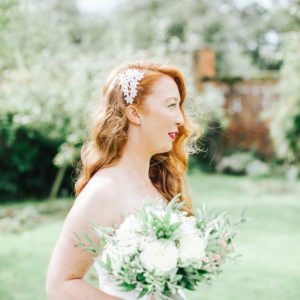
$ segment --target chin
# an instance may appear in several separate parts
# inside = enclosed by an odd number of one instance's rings
[[[161,152],[170,152],[173,148],[173,144],[170,145],[164,149],[165,150]]]
[[[170,142],[163,145],[161,144],[162,145],[158,145],[158,146],[154,152],[156,153],[154,154],[166,153],[170,152],[173,148],[173,141]]]
[[[155,152],[153,155],[158,154],[167,153],[171,151],[173,147],[168,146],[170,147],[165,147],[160,149],[156,151]]]

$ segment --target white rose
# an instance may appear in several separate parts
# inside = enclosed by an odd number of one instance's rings
[[[205,253],[206,241],[203,239],[194,234],[189,234],[182,236],[180,239],[179,256],[183,263],[193,262],[197,262],[199,267],[202,263],[202,259],[205,257]]]
[[[155,241],[147,245],[140,255],[141,262],[144,267],[145,268],[150,271],[156,268],[157,275],[162,275],[168,272],[177,266],[178,252],[177,248],[174,244],[170,242],[160,241]]]

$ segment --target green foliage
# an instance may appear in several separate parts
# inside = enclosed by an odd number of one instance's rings
[[[223,156],[217,164],[216,169],[218,172],[229,173],[227,174],[246,175],[259,176],[268,175],[269,171],[269,167],[268,164],[260,160],[255,154],[251,152],[240,151],[236,151],[231,154]]]
[[[218,79],[222,82],[226,83],[230,85],[232,85],[239,82],[243,79],[241,76],[223,76]]]
[[[36,202],[36,201],[27,199],[26,202],[18,203],[11,204],[7,203],[4,204],[0,203],[0,230],[1,234],[23,234],[35,227],[44,222],[48,219],[54,216],[58,217],[65,216],[67,211],[70,209],[72,204],[68,198],[63,199],[58,199],[50,206],[45,202]]]
[[[147,288],[143,288],[139,295],[138,294],[138,299],[142,297],[147,294],[148,290]]]
[[[171,237],[176,229],[177,229],[181,226],[181,222],[170,224],[170,221],[171,211],[170,211],[162,218],[157,217],[156,215],[151,212],[152,219],[150,222],[150,223],[153,227],[154,228],[157,239],[167,239],[171,238]]]
[[[206,281],[204,282],[209,283],[211,279],[209,279],[209,277],[204,276],[209,273],[209,272],[190,267],[190,268],[185,267],[183,268],[179,268],[178,273],[181,274],[180,283],[181,283],[183,287],[189,290],[195,291],[196,289],[197,284],[203,281]]]
[[[50,140],[46,135],[42,136],[38,130],[30,128],[25,125],[15,125],[13,121],[14,115],[10,114],[2,116],[0,111],[0,163],[1,167],[0,178],[0,202],[15,199],[20,201],[26,197],[47,197],[51,186],[52,180],[54,179],[56,170],[51,161],[57,152],[60,142],[59,140]],[[62,187],[67,189],[70,183],[65,182]]]
[[[201,207],[203,199],[209,199],[210,204],[220,211],[226,210],[233,216],[239,216],[240,204],[249,203],[249,210],[248,214],[255,218],[255,222],[247,223],[243,229],[243,234],[239,235],[235,242],[243,253],[243,258],[238,266],[232,265],[227,267],[225,273],[220,275],[220,284],[209,286],[203,285],[198,292],[186,292],[187,299],[192,300],[206,299],[215,300],[223,299],[227,300],[238,299],[249,300],[258,299],[262,300],[277,299],[300,299],[299,282],[299,269],[295,260],[299,254],[300,243],[299,236],[299,201],[300,183],[279,179],[272,178],[255,180],[251,178],[209,174],[196,173],[188,178],[194,195],[194,207]],[[3,231],[1,226],[0,240],[1,244],[0,253],[1,273],[0,298],[24,300],[45,298],[45,284],[47,267],[51,253],[61,230],[64,218],[70,206],[70,199],[66,199],[63,211],[54,213],[46,219],[40,220],[35,226],[25,227],[21,231],[8,233]],[[16,211],[16,216],[21,213],[18,209],[34,206],[37,211],[44,210],[44,203],[30,203],[0,205],[0,225],[3,221],[3,213],[11,214],[12,209]],[[85,277],[86,281],[96,287],[99,286],[97,274],[93,266]],[[55,201],[52,205],[56,207],[62,201]],[[279,274],[276,270],[281,270]]]
[[[95,73],[106,65],[101,60],[101,52],[97,56],[83,51],[70,37],[71,26],[77,27],[79,19],[61,11],[57,11],[50,5],[46,5],[45,1],[34,3],[15,0],[8,6],[8,1],[0,2],[5,9],[1,10],[2,17],[6,20],[1,28],[1,41],[5,44],[0,53],[0,70],[3,74],[0,84],[0,159],[1,167],[7,172],[1,172],[0,179],[1,200],[16,199],[21,200],[26,197],[47,197],[49,193],[56,174],[56,167],[70,165],[65,175],[66,178],[60,188],[72,190],[71,176],[83,139],[86,135],[85,115],[91,101],[91,80]],[[43,35],[39,29],[43,27]]]
[[[23,177],[37,181],[43,178],[35,168],[35,162],[44,162],[46,166],[41,166],[51,174],[47,181],[41,181],[40,185],[45,187],[42,192],[37,183],[32,184],[30,191],[41,198],[48,192],[56,171],[51,165],[58,167],[69,165],[71,169],[79,158],[80,146],[87,135],[86,122],[90,108],[92,110],[104,77],[111,68],[125,60],[144,58],[151,58],[176,64],[183,72],[187,85],[188,95],[185,105],[189,115],[203,127],[203,131],[210,138],[209,126],[214,122],[225,128],[227,121],[220,107],[221,101],[210,101],[222,91],[209,91],[200,97],[195,87],[193,75],[194,67],[192,57],[194,51],[204,46],[213,48],[216,52],[217,76],[237,77],[253,75],[260,68],[270,69],[279,68],[281,59],[276,47],[268,38],[271,33],[281,32],[298,29],[299,19],[293,11],[297,11],[299,4],[293,0],[291,10],[280,9],[275,5],[271,12],[257,4],[250,4],[243,7],[236,6],[236,1],[230,0],[225,2],[220,0],[204,1],[186,1],[182,10],[182,1],[147,1],[140,2],[129,0],[121,2],[111,15],[96,17],[79,15],[73,2],[17,0],[2,0],[0,4],[0,70],[2,74],[0,85],[0,114],[1,130],[7,133],[7,137],[2,136],[0,142],[6,149],[8,144],[13,157],[13,165],[20,164],[15,170],[19,175],[13,174],[8,170],[7,176],[1,174],[2,195],[16,197],[30,196],[29,190],[15,184],[15,177]],[[39,158],[33,149],[31,155],[27,146],[19,145],[17,133],[24,129],[31,135],[34,131],[39,137],[35,144],[35,149],[42,149],[49,154]],[[288,139],[294,141],[298,131],[289,130]],[[293,121],[296,129],[300,120],[295,115]],[[289,147],[297,150],[297,143],[292,141]],[[49,142],[49,151],[43,147],[43,141]],[[26,169],[35,170],[34,174],[22,172]],[[6,160],[7,153],[2,153],[1,162]],[[15,152],[21,152],[26,158],[18,156]],[[23,195],[17,192],[18,188],[23,191]]]
[[[130,291],[135,289],[137,285],[135,284],[129,284],[125,282],[120,283],[122,284],[118,284],[118,286],[123,287],[122,291],[126,291],[124,292]]]
[[[283,159],[290,163],[300,164],[300,79],[300,34],[295,32],[293,33],[282,35],[282,50],[284,57],[284,63],[280,73],[279,97],[279,101],[275,103],[273,109],[266,115],[270,120],[270,124],[271,136],[274,142],[275,148],[278,158]]]

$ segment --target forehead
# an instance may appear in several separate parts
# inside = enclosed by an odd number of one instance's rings
[[[177,84],[175,82],[172,78],[166,75],[164,75],[153,85],[152,89],[152,93],[148,96],[153,96],[158,100],[163,100],[172,97],[180,99],[180,95]]]

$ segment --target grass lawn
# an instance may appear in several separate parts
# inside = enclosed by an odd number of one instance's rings
[[[195,208],[203,203],[209,204],[219,211],[227,210],[232,219],[237,218],[245,205],[249,205],[247,215],[254,219],[250,222],[239,227],[239,232],[235,239],[236,249],[243,255],[237,265],[224,265],[224,271],[217,282],[211,287],[202,284],[196,292],[185,292],[189,300],[212,300],[216,299],[229,300],[241,299],[250,300],[255,299],[289,300],[300,299],[300,218],[300,182],[292,183],[282,179],[269,178],[263,179],[254,179],[243,177],[203,174],[198,171],[194,171],[189,174],[188,180]],[[54,215],[45,219],[37,225],[32,225],[19,233],[0,233],[0,299],[11,300],[35,300],[46,299],[44,289],[47,266],[52,251],[63,223],[63,215]],[[97,280],[95,270],[91,269],[86,279],[92,284],[97,285]],[[7,205],[0,208],[7,208]]]

